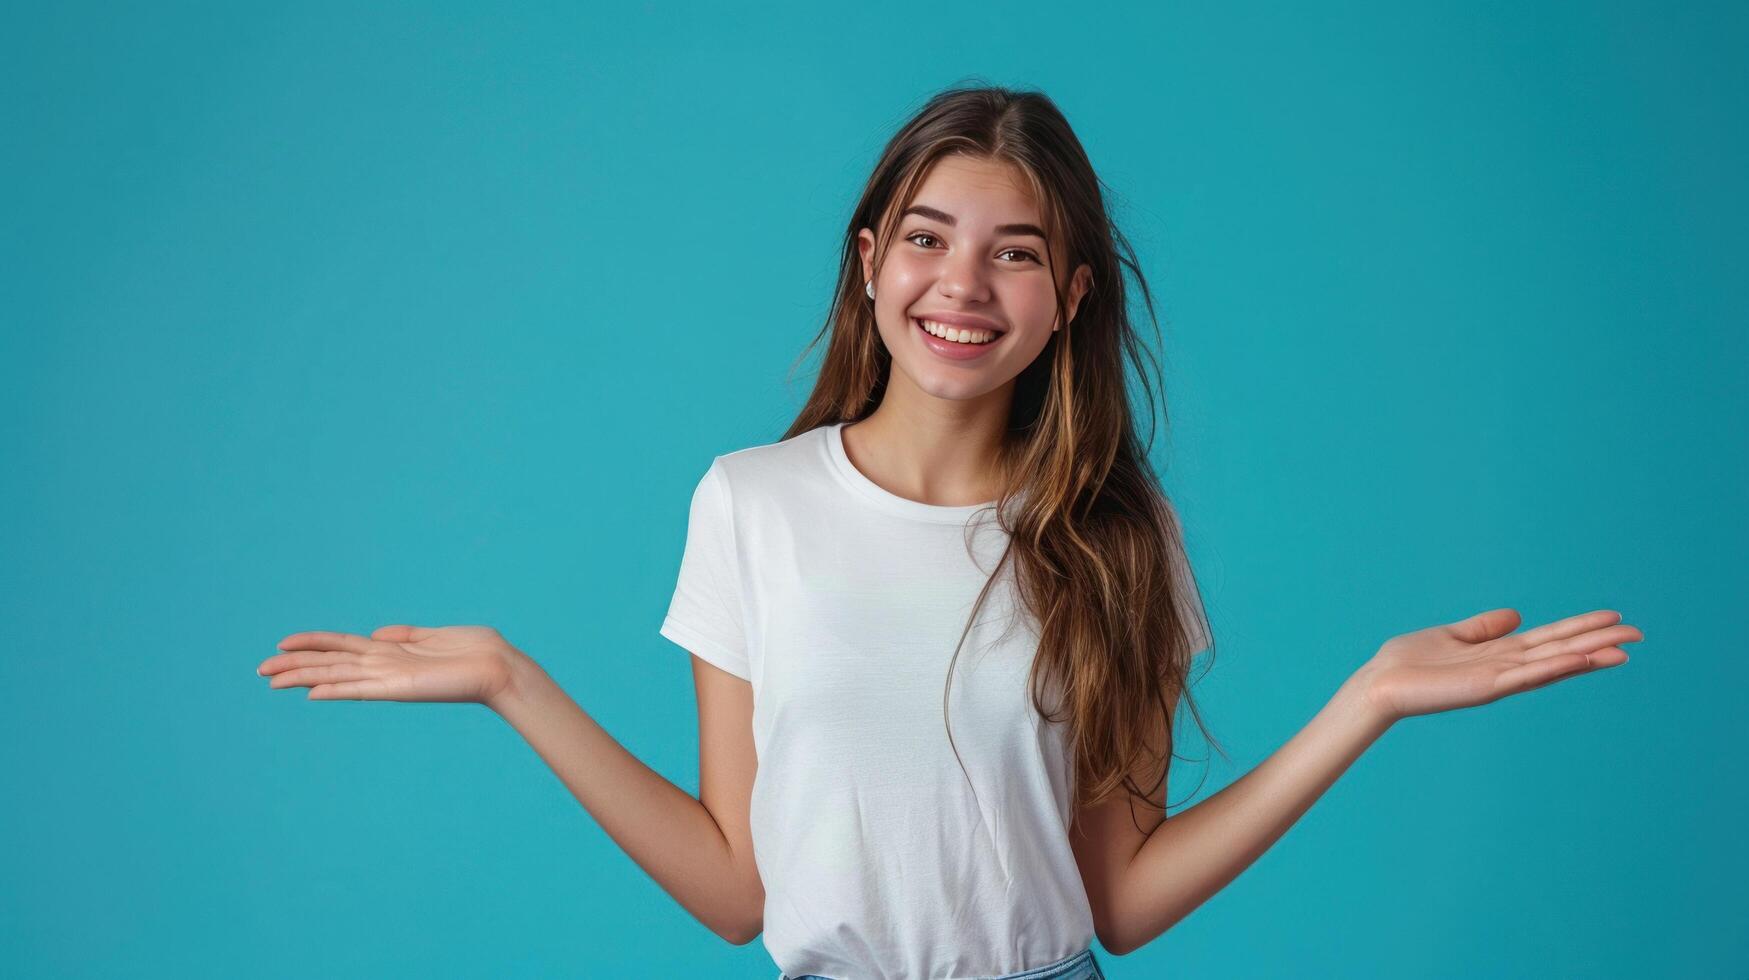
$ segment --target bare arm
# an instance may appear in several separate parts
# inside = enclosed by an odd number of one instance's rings
[[[1348,683],[1300,732],[1255,769],[1206,800],[1158,824],[1120,874],[1112,903],[1111,936],[1101,940],[1112,953],[1121,956],[1152,941],[1237,877],[1267,850],[1389,725],[1370,710],[1357,686]]]
[[[695,798],[636,758],[607,733],[532,660],[519,661],[504,694],[487,704],[523,736],[610,837],[679,904],[719,936],[740,946],[761,933],[764,892],[752,860],[747,815],[751,781],[751,695],[746,692],[745,718],[735,718],[737,686],[749,688],[747,683],[693,657],[700,707],[701,799]],[[749,734],[740,741],[711,738],[712,730],[743,724]]]
[[[740,946],[761,932],[764,893],[752,859],[748,809],[755,770],[750,683],[693,657],[699,704],[702,801],[693,797],[630,754],[571,699],[536,663],[488,626],[423,627],[398,625],[379,628],[369,637],[329,631],[298,632],[281,640],[279,652],[256,667],[274,689],[308,687],[310,700],[376,700],[482,703],[507,720],[548,764],[583,807],[624,851],[671,896],[711,931]]]
[[[1248,774],[1201,803],[1158,825],[1114,879],[1109,949],[1119,956],[1149,943],[1229,883],[1279,839],[1371,744],[1401,718],[1479,705],[1628,661],[1619,644],[1644,638],[1637,628],[1620,623],[1620,614],[1605,609],[1557,621],[1520,634],[1512,634],[1520,619],[1512,609],[1495,609],[1455,622],[1392,638],[1362,669],[1348,679],[1304,729]]]

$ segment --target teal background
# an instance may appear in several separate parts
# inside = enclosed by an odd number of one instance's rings
[[[775,976],[761,942],[732,948],[695,921],[616,847],[513,730],[481,706],[309,701],[253,673],[293,630],[487,622],[534,656],[630,750],[695,792],[696,722],[687,654],[656,634],[677,571],[690,490],[715,454],[776,439],[807,395],[811,363],[789,370],[825,314],[843,222],[883,141],[931,92],[963,80],[1042,87],[1076,125],[1162,304],[1170,425],[1155,455],[1183,515],[1218,642],[1195,696],[1232,762],[1209,754],[1187,717],[1171,800],[1204,799],[1273,753],[1387,637],[1504,604],[1536,623],[1609,607],[1646,632],[1628,664],[1476,709],[1408,720],[1380,740],[1256,865],[1148,948],[1102,961],[1111,977],[1746,976],[1741,708],[1746,482],[1749,16],[1741,4],[1376,4],[1327,5],[722,5],[43,5],[0,13],[0,316],[3,765],[0,972],[12,976]]]

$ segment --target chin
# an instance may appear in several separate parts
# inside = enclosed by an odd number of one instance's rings
[[[942,376],[940,372],[930,371],[921,375],[911,371],[904,371],[906,376],[921,393],[935,398],[952,401],[965,401],[980,398],[1000,388],[1008,380],[981,371],[978,376],[954,378]]]

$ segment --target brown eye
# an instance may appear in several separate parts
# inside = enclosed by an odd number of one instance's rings
[[[1003,250],[999,255],[1006,255],[1012,253],[1018,254],[1033,262],[1040,262],[1035,255],[1024,249],[1011,248]],[[916,232],[906,237],[905,241],[914,241],[919,238],[931,241],[939,241],[938,237],[926,232]],[[932,247],[921,242],[916,242],[920,247],[927,248]]]

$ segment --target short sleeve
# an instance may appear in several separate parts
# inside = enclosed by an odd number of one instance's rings
[[[739,567],[728,486],[720,463],[714,461],[692,494],[686,537],[676,587],[658,633],[710,663],[744,680],[752,676],[742,625]]]

